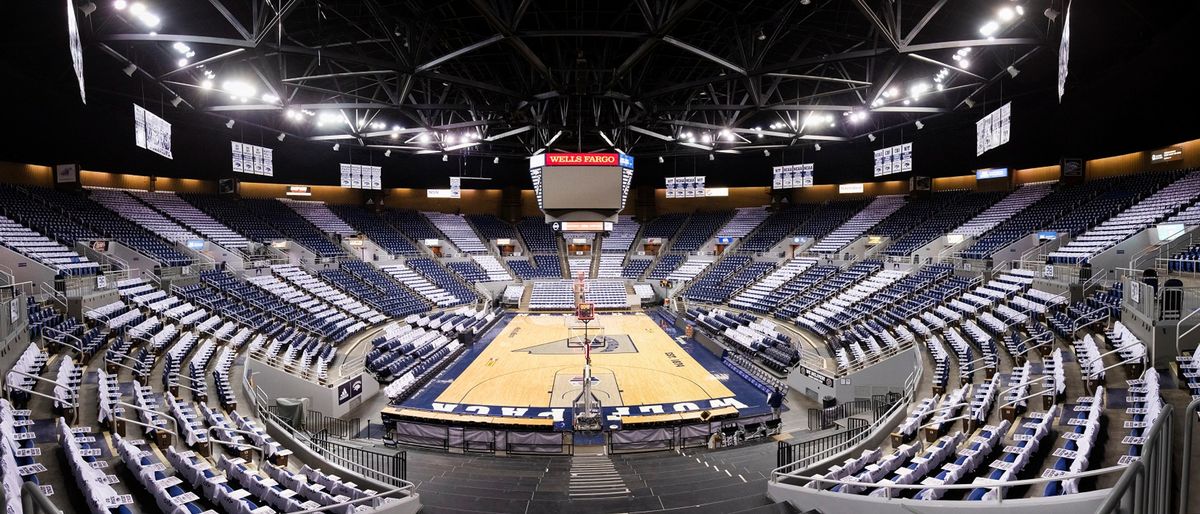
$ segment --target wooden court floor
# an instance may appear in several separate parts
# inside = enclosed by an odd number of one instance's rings
[[[559,315],[538,315],[520,314],[515,317],[435,401],[446,403],[522,407],[568,407],[581,387],[584,358],[581,348],[557,350],[546,351],[547,344],[565,340],[569,334],[567,317]],[[600,380],[594,387],[604,406],[661,404],[732,397],[733,393],[659,328],[649,316],[638,314],[600,314],[590,327],[602,326],[605,336],[628,335],[637,351],[607,352],[592,350],[593,375]]]

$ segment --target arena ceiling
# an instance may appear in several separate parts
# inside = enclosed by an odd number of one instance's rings
[[[1024,69],[1037,53],[1056,54],[1063,18],[1059,1],[840,0],[676,1],[520,1],[460,0],[441,2],[370,0],[128,1],[122,10],[107,2],[91,15],[89,41],[122,65],[133,63],[139,73],[192,109],[278,130],[299,138],[420,153],[469,151],[485,155],[524,157],[542,148],[585,151],[615,148],[638,155],[748,151],[853,139],[894,126],[966,109],[1017,72],[1052,80],[1046,69]]]
[[[255,129],[257,138],[307,144],[327,155],[330,146],[412,156],[412,163],[434,163],[444,155],[485,162],[514,163],[508,174],[527,183],[518,163],[537,151],[599,151],[616,148],[641,158],[639,169],[654,170],[656,157],[677,168],[685,158],[696,169],[715,156],[718,164],[739,154],[748,167],[819,149],[846,170],[869,158],[868,148],[925,138],[938,141],[940,152],[923,154],[923,171],[936,176],[993,164],[974,157],[973,123],[1005,101],[1014,101],[1014,140],[1029,138],[1018,155],[1003,149],[989,155],[1005,164],[1053,162],[1063,155],[1109,155],[1116,146],[1095,131],[1106,108],[1119,118],[1158,101],[1152,91],[1170,91],[1171,71],[1158,65],[1143,75],[1141,61],[1152,55],[1170,63],[1195,52],[1177,47],[1196,38],[1181,26],[1196,18],[1196,4],[1188,1],[1090,0],[1073,8],[1071,76],[1063,103],[1055,96],[1058,48],[1066,8],[1063,0],[823,0],[532,1],[454,0],[437,2],[373,0],[77,0],[89,101],[85,107],[69,107],[71,72],[64,45],[47,48],[35,38],[44,33],[65,34],[63,17],[41,21],[58,1],[12,5],[13,18],[29,21],[0,36],[9,51],[0,75],[16,94],[50,99],[13,105],[17,118],[28,118],[31,130],[1,158],[20,159],[24,148],[39,147],[29,160],[45,162],[63,147],[45,138],[62,118],[82,119],[77,139],[86,148],[67,158],[117,167],[110,148],[125,138],[128,129],[106,126],[116,118],[128,125],[130,99],[164,113],[186,138],[217,137],[195,143],[191,166],[147,160],[168,175],[195,175],[194,168],[221,166],[209,150],[229,133]],[[1142,133],[1156,140],[1195,128],[1166,129],[1159,123],[1118,140],[1136,146]]]

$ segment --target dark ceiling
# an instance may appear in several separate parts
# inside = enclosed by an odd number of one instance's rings
[[[482,175],[495,179],[485,186],[528,185],[525,157],[536,151],[604,151],[615,147],[638,157],[636,183],[661,184],[663,175],[704,173],[712,186],[765,185],[773,164],[814,161],[818,183],[870,179],[871,149],[913,141],[916,175],[958,175],[979,167],[1044,165],[1065,157],[1095,157],[1200,137],[1183,81],[1197,52],[1197,1],[1081,0],[1072,9],[1070,80],[1061,105],[1056,94],[1057,53],[1064,15],[1049,19],[1044,10],[1065,11],[1062,0],[943,0],[585,1],[189,0],[144,0],[145,10],[162,18],[155,34],[126,7],[119,11],[111,0],[98,0],[90,16],[76,9],[82,32],[88,103],[81,104],[68,53],[64,1],[20,2],[5,8],[15,25],[0,33],[5,51],[0,74],[14,127],[0,158],[25,162],[79,162],[88,168],[175,176],[228,177],[230,139],[276,148],[276,182],[335,183],[338,161],[383,165],[386,187],[445,187],[447,175]],[[173,124],[175,159],[168,160],[132,146],[132,103],[141,104]],[[1011,100],[1013,104],[1013,142],[976,157],[974,121]],[[1003,8],[1025,11],[1000,25],[990,41],[978,29]],[[230,98],[234,81],[252,87],[243,100]],[[195,53],[182,67],[176,42]],[[969,67],[952,57],[968,46]],[[202,88],[207,72],[214,74],[212,89]],[[923,83],[929,90],[914,97],[912,88]],[[121,70],[131,62],[138,67],[130,77]],[[941,91],[933,80],[945,68]]]

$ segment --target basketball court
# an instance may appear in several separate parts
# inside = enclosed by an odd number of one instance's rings
[[[569,407],[582,389],[585,347],[576,343],[584,337],[574,316],[519,314],[513,318],[471,363],[435,400],[440,403],[524,407]],[[593,379],[592,391],[604,406],[667,404],[734,397],[721,380],[693,358],[649,317],[640,314],[600,314],[589,324],[588,339],[599,342],[590,349]]]

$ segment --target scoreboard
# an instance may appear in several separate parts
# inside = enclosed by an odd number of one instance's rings
[[[547,221],[599,221],[612,220],[625,206],[633,175],[633,157],[626,154],[616,153],[553,153],[535,155],[530,158],[530,171],[539,207],[547,215]]]

